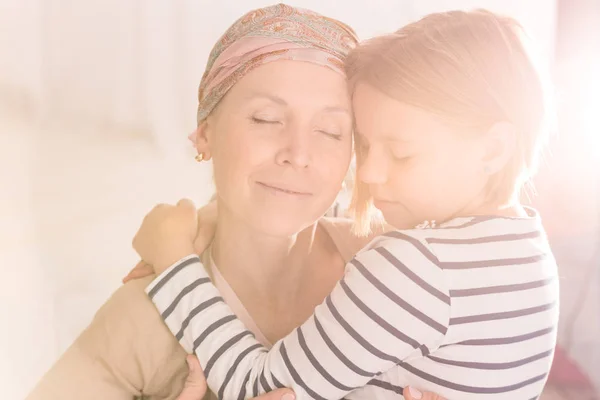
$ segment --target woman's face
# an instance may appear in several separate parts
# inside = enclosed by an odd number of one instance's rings
[[[291,61],[276,61],[261,66],[249,73],[232,88],[200,129],[200,137],[206,138],[209,154],[213,158],[215,183],[221,206],[256,229],[273,236],[288,236],[297,233],[320,218],[332,204],[340,190],[350,162],[352,149],[352,123],[351,106],[344,77],[326,68],[308,63]]]

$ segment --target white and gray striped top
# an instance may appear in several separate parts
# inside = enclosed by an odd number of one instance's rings
[[[399,398],[404,385],[410,384],[440,394],[449,399],[536,399],[541,393],[552,361],[558,314],[558,285],[556,265],[538,216],[532,209],[528,218],[484,217],[459,218],[435,228],[394,231],[377,238],[348,263],[344,277],[305,323],[267,351],[235,316],[219,295],[196,256],[188,256],[169,268],[148,287],[147,291],[169,328],[187,351],[198,355],[210,387],[221,399],[247,399],[277,387],[292,387],[298,399]]]

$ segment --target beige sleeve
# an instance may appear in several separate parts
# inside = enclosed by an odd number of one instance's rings
[[[154,305],[143,290],[152,281],[154,275],[143,279],[131,281],[119,288],[97,313],[92,322],[41,380],[26,400],[131,400],[142,393],[152,399],[175,399],[182,389],[187,374],[186,353],[164,324]]]

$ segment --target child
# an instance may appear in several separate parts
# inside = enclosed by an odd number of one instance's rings
[[[518,204],[519,193],[533,173],[544,135],[547,110],[542,83],[524,47],[516,21],[483,11],[432,14],[391,34],[367,41],[352,52],[346,62],[355,115],[358,177],[353,201],[358,227],[368,226],[369,205],[372,200],[390,225],[399,228],[409,225],[415,229],[397,229],[377,238],[347,265],[345,276],[306,322],[267,351],[237,319],[211,283],[198,257],[181,245],[167,257],[168,245],[136,249],[161,274],[146,290],[168,326],[187,351],[197,353],[211,389],[223,399],[248,398],[277,387],[293,387],[298,398],[331,399],[396,397],[407,384],[438,393],[449,399],[531,399],[540,396],[552,361],[558,312],[556,266],[537,212]],[[138,236],[155,234],[162,226],[147,226],[170,210],[164,208],[143,224]],[[190,235],[174,235],[168,240],[181,243]],[[157,259],[164,260],[182,259],[170,267]],[[190,225],[195,222],[195,212],[190,212]],[[354,390],[369,383],[369,389]]]

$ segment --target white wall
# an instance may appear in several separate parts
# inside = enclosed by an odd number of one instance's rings
[[[181,136],[175,133],[193,126],[196,87],[211,46],[233,20],[246,10],[272,3],[264,0],[247,0],[240,6],[213,0],[165,2],[160,0],[132,0],[125,2],[114,0],[76,2],[69,0],[0,0],[0,23],[3,33],[0,37],[0,49],[4,56],[0,60],[0,87],[26,98],[45,117],[60,115],[124,126],[134,131],[153,131],[162,148],[171,151],[179,150]],[[546,50],[550,51],[554,33],[555,6],[553,1],[529,1],[471,0],[437,1],[379,0],[346,2],[342,8],[337,1],[297,0],[289,4],[310,8],[345,21],[354,27],[362,38],[391,31],[430,12],[460,7],[467,8],[484,7],[520,18],[543,43]],[[373,14],[366,18],[365,7]]]
[[[197,85],[212,45],[232,21],[251,8],[273,3],[269,1],[248,0],[240,3],[206,0],[161,1],[157,0],[89,0],[82,2],[66,0],[0,0],[0,129],[0,263],[5,282],[1,297],[9,305],[0,309],[4,329],[0,330],[0,385],[3,399],[20,399],[81,330],[136,260],[129,243],[144,213],[156,202],[191,197],[199,203],[211,196],[210,167],[192,162],[193,153],[185,138],[194,125]],[[553,1],[487,0],[418,1],[384,0],[356,1],[311,0],[295,0],[289,4],[313,9],[351,24],[363,38],[392,30],[429,12],[453,8],[485,7],[521,18],[550,53],[554,32],[555,9]]]

